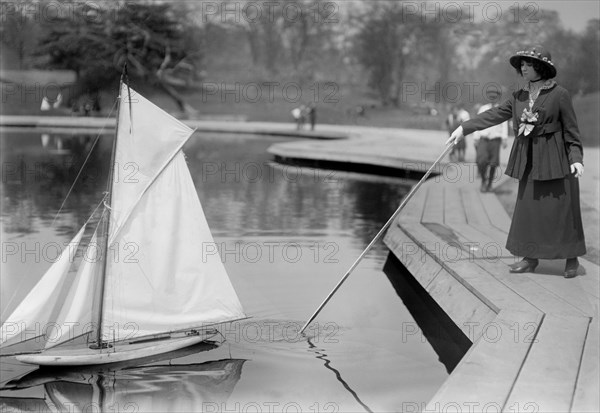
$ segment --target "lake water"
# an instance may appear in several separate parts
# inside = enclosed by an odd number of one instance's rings
[[[100,370],[36,370],[9,357],[1,358],[1,386],[15,386],[14,379],[28,373],[16,389],[0,391],[0,410],[25,409],[49,411],[53,408],[90,411],[291,411],[327,412],[350,411],[396,411],[421,409],[449,375],[382,270],[389,252],[380,242],[362,262],[307,331],[307,338],[296,333],[396,208],[410,187],[404,180],[274,164],[266,151],[269,145],[285,139],[258,136],[196,133],[183,148],[205,213],[226,268],[249,319],[221,328],[225,341],[219,346],[201,345],[144,365]],[[111,138],[103,136],[53,225],[53,221],[96,135],[4,131],[2,137],[2,268],[0,306],[3,320],[43,273],[57,253],[51,246],[68,242],[100,201],[105,185]]]

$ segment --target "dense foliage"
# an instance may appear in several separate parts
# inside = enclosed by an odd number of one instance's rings
[[[514,72],[504,63],[511,53],[527,44],[544,43],[552,52],[559,70],[559,81],[573,93],[586,94],[599,90],[599,66],[600,20],[590,20],[585,31],[577,33],[564,29],[556,12],[544,10],[508,9],[498,19],[491,15],[483,18],[473,15],[481,11],[440,8],[438,3],[390,1],[360,2],[334,2],[323,0],[286,0],[262,3],[243,0],[225,0],[209,2],[91,2],[23,0],[19,2],[3,2],[0,10],[2,45],[14,51],[21,69],[37,67],[73,70],[76,74],[81,93],[92,93],[108,86],[118,78],[126,61],[131,74],[143,82],[164,89],[185,113],[193,110],[185,102],[183,92],[198,87],[208,67],[232,68],[237,81],[244,73],[252,74],[252,79],[308,81],[331,81],[352,86],[367,84],[383,105],[402,106],[416,84],[421,90],[420,99],[442,105],[457,96],[449,96],[450,85],[475,83],[482,85],[491,82],[507,86],[515,81]],[[212,78],[225,78],[227,71],[212,74]]]

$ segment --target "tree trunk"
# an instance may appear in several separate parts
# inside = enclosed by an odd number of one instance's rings
[[[185,101],[185,98],[172,87],[168,83],[165,77],[165,70],[171,60],[170,53],[170,48],[167,46],[164,59],[156,73],[156,76],[158,80],[160,85],[166,92],[175,102],[183,117],[188,118],[192,117],[197,114],[197,110],[195,109]]]
[[[277,23],[269,23],[264,24],[263,28],[264,28],[263,38],[264,44],[264,55],[265,59],[264,64],[267,71],[272,75],[277,73],[277,66],[276,61],[280,50],[280,35],[277,31],[275,25]]]
[[[247,37],[249,43],[251,54],[253,65],[255,66],[259,63],[261,52],[260,54],[259,37],[259,32],[252,27],[255,27],[251,24],[247,31],[248,36]]]

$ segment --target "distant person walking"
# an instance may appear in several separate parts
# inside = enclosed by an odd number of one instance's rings
[[[508,136],[508,122],[504,122],[475,133],[474,134],[474,141],[476,152],[476,161],[479,173],[482,180],[480,190],[482,192],[487,192],[491,191],[492,186],[497,167],[499,166],[500,154],[500,147],[506,148]],[[494,90],[487,91],[486,95],[488,99],[493,102],[481,106],[478,112],[480,114],[498,106],[498,102],[501,94],[500,90]]]
[[[308,106],[307,113],[308,111],[308,116],[311,127],[311,131],[314,131],[316,123],[316,106],[314,102],[311,102]]]
[[[455,143],[463,139],[463,135],[499,124],[512,118],[515,126],[515,138],[505,173],[519,180],[518,192],[506,248],[514,255],[524,257],[522,261],[512,265],[510,271],[516,273],[534,272],[540,259],[566,259],[564,278],[576,277],[579,264],[577,257],[586,254],[586,249],[580,207],[578,178],[584,173],[583,153],[577,121],[569,93],[553,80],[557,72],[549,52],[542,46],[537,45],[519,51],[510,58],[510,63],[527,83],[500,105],[478,115],[455,130],[447,142]]]
[[[291,111],[291,113],[296,123],[296,129],[299,130],[303,128],[304,122],[304,106],[299,107],[295,108]]]

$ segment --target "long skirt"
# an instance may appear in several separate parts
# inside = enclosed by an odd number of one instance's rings
[[[569,174],[566,178],[546,181],[529,180],[527,172],[523,179],[519,181],[518,194],[511,225],[508,236],[506,247],[511,253],[517,256],[544,259],[559,259],[570,258],[584,255],[586,251],[580,206],[578,179]]]

